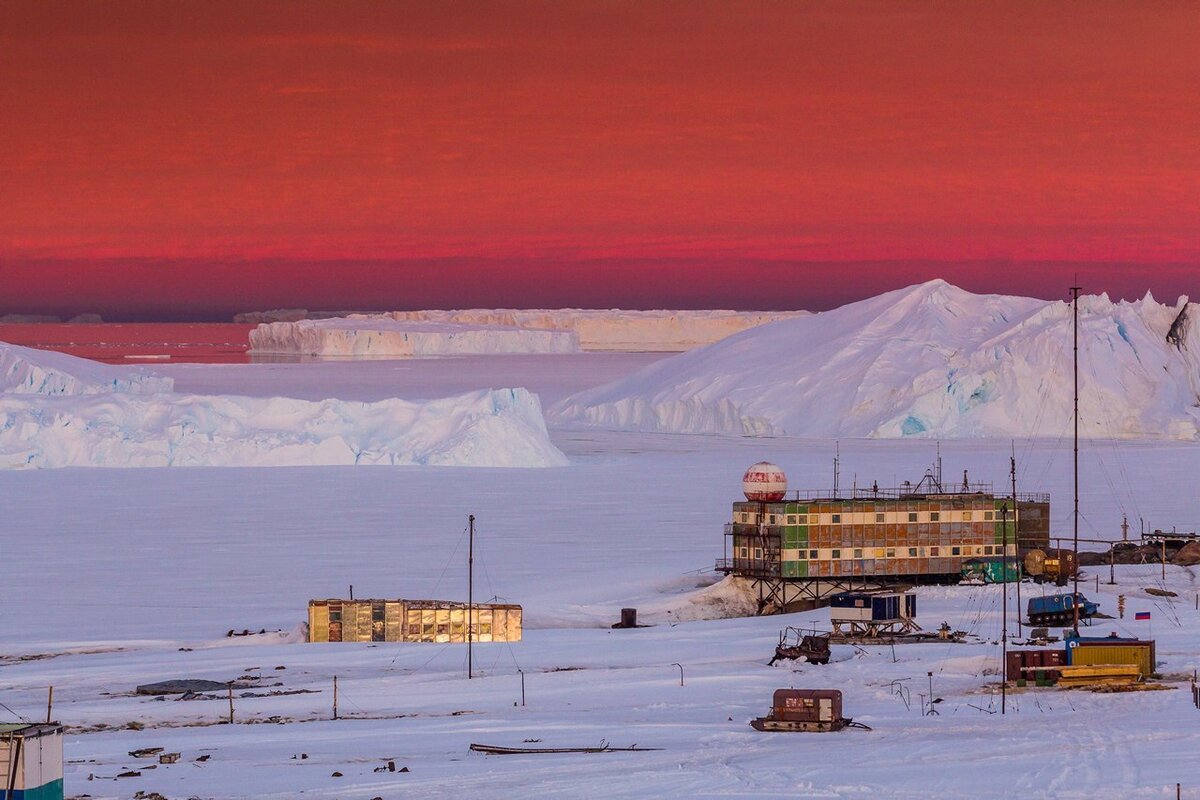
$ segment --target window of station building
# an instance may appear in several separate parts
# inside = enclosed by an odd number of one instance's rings
[[[930,547],[930,557],[939,557],[939,547]]]
[[[754,560],[762,560],[762,552],[763,552],[761,548],[755,548],[754,553]]]
[[[918,522],[918,513],[914,512],[908,512],[908,522]]]
[[[835,549],[831,551],[831,559],[841,559],[841,553],[840,549]]]
[[[956,556],[961,555],[961,548],[959,547],[952,547],[952,548],[951,552],[953,556]]]
[[[818,559],[819,555],[819,551],[815,549],[809,551],[809,558],[813,560]]]
[[[895,558],[895,548],[888,548],[886,551],[886,558]]]
[[[787,520],[786,525],[793,525],[797,524],[796,521],[796,515],[792,514],[787,516]]]
[[[963,521],[968,522],[972,521],[973,515],[971,511],[964,511],[962,516]]]
[[[884,523],[886,518],[884,513],[875,513],[875,523]]]
[[[909,557],[917,557],[918,552],[917,548],[908,548],[908,553]]]
[[[776,516],[775,514],[771,514],[770,516],[769,514],[769,524],[773,525],[776,524]]]
[[[992,546],[984,546],[984,554],[987,555],[991,555],[993,554],[993,550]]]
[[[940,522],[940,512],[935,511],[930,513],[930,522]]]
[[[808,515],[804,514],[797,514],[797,524],[803,525],[807,524],[808,520]]]
[[[841,514],[832,514],[832,524],[841,524]]]
[[[885,558],[885,549],[881,548],[876,548],[874,551],[874,558]]]
[[[854,558],[859,559],[863,558],[863,549],[854,549]]]
[[[740,555],[742,559],[748,558],[748,548],[743,546],[740,550]]]
[[[984,511],[984,521],[994,521],[994,512],[990,511]]]

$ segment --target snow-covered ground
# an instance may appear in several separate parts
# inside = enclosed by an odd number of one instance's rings
[[[938,280],[888,293],[830,311],[765,325],[652,365],[624,379],[582,392],[548,410],[557,423],[664,432],[850,437],[1056,437],[1069,428],[1072,417],[1072,324],[1069,304],[997,295],[974,295]],[[1189,321],[1197,312],[1182,297],[1175,305],[1161,305],[1149,296],[1138,302],[1113,302],[1103,295],[1080,300],[1081,433],[1090,437],[1197,439],[1200,425],[1200,328]]]
[[[301,468],[0,471],[0,563],[5,564],[6,622],[0,629],[0,703],[32,719],[44,714],[46,686],[54,685],[55,716],[72,727],[67,742],[67,794],[110,799],[155,790],[169,797],[659,797],[1175,797],[1200,797],[1199,731],[1183,677],[1200,666],[1196,568],[1122,567],[1115,586],[1098,585],[1102,611],[1115,614],[1115,595],[1127,596],[1126,619],[1101,622],[1096,633],[1153,634],[1170,691],[1107,695],[1034,688],[1009,694],[1009,715],[996,715],[1001,596],[995,587],[922,588],[918,620],[929,629],[944,621],[973,634],[970,644],[866,649],[837,646],[829,666],[766,666],[782,624],[825,624],[827,610],[776,618],[694,619],[721,613],[736,593],[711,586],[726,521],[745,466],[764,458],[783,465],[796,488],[832,484],[832,440],[655,434],[551,427],[551,438],[572,465],[554,470]],[[477,515],[476,595],[523,603],[528,616],[524,642],[476,646],[478,679],[466,680],[464,648],[450,645],[311,645],[295,642],[308,599],[343,595],[465,598],[466,514]],[[1200,456],[1194,443],[1093,440],[1082,448],[1083,537],[1116,538],[1122,512],[1153,526],[1196,529],[1200,519],[1194,500]],[[243,378],[249,394],[308,396],[322,368],[344,402],[376,397],[396,376],[378,363],[177,367],[169,373],[190,392],[227,391]],[[849,714],[875,729],[823,735],[756,734],[746,723],[766,711],[773,688],[839,687]],[[858,439],[841,441],[842,486],[916,479],[935,456],[932,441]],[[645,362],[584,355],[500,358],[492,366],[518,383],[560,394],[584,388],[592,363],[597,383]],[[1071,443],[1053,438],[1015,443],[1022,491],[1050,491],[1055,535],[1070,531]],[[227,679],[263,675],[260,693],[305,689],[316,693],[235,698],[237,725],[216,725],[228,711],[226,700],[160,701],[131,695],[138,683],[177,677]],[[1010,442],[981,439],[942,442],[944,473],[1005,484]],[[547,745],[637,744],[662,750],[627,754],[491,757],[468,753],[470,742],[517,745],[530,738]],[[459,394],[462,377],[432,362],[405,377],[405,399]],[[155,745],[183,753],[183,760],[116,781],[117,773],[146,764],[126,752]],[[620,632],[607,627],[629,605],[655,627]],[[920,715],[931,671],[939,715]],[[227,629],[283,630],[283,634],[227,639]],[[576,364],[559,380],[546,368],[552,357]],[[330,720],[335,674],[342,720]],[[1153,597],[1144,590],[1164,586],[1179,592],[1176,598]],[[410,772],[375,772],[390,759]],[[1131,621],[1136,611],[1152,611],[1151,623]],[[1084,593],[1098,594],[1089,569]]]
[[[125,368],[109,367],[76,357],[0,343],[0,374],[5,380],[0,395],[0,468],[214,466],[367,465],[468,465],[490,467],[540,467],[564,465],[566,460],[549,440],[538,397],[523,389],[477,389],[469,393],[420,402],[390,398],[367,402],[331,398],[337,388],[329,387],[320,399],[174,393],[172,380]]]
[[[574,331],[542,329],[493,324],[428,321],[403,321],[376,315],[352,315],[348,317],[318,320],[283,321],[261,324],[249,333],[252,354],[288,354],[364,358],[437,357],[486,354],[571,353],[580,351],[579,337]]]

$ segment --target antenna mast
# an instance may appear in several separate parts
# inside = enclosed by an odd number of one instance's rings
[[[467,629],[468,659],[468,679],[473,679],[473,624],[474,620],[473,607],[473,550],[474,528],[475,519],[474,515],[469,515],[468,588]]]
[[[1074,492],[1073,537],[1074,558],[1073,571],[1073,594],[1072,602],[1074,623],[1073,628],[1075,636],[1079,637],[1079,612],[1078,608],[1079,596],[1078,575],[1079,571],[1078,556],[1079,512],[1079,401],[1078,336],[1078,303],[1081,287],[1073,285],[1070,289],[1072,300],[1073,324],[1074,424]]]
[[[838,492],[840,469],[840,442],[836,441],[835,442],[834,474],[833,497],[836,500],[838,496]]]

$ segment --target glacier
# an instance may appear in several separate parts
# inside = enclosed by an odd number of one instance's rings
[[[1022,297],[972,294],[938,279],[816,314],[767,324],[649,366],[629,377],[568,397],[547,410],[552,424],[660,432],[813,437],[1064,437],[1072,427],[1072,325],[1070,304]],[[1105,295],[1080,297],[1080,434],[1088,437],[1194,439],[1200,435],[1200,334],[1191,326],[1174,322],[1187,319],[1188,298],[1172,306],[1157,303],[1150,294],[1138,302],[1112,301]]]
[[[354,465],[408,465],[506,467],[546,467],[567,465],[567,459],[550,441],[538,397],[522,388],[488,389],[422,402],[388,399],[371,402],[173,393],[171,380],[140,371],[105,366],[76,357],[0,344],[0,361],[5,379],[0,397],[0,468]]]
[[[352,315],[347,317],[315,320],[281,321],[261,324],[250,332],[251,354],[293,354],[332,357],[430,357],[483,354],[575,353],[580,351],[579,339],[574,331],[525,328],[492,324],[397,320],[379,315]]]

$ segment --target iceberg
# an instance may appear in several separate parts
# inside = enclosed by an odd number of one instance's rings
[[[570,396],[547,411],[552,424],[661,432],[814,437],[1061,437],[1070,430],[1072,415],[1072,326],[1070,306],[1064,302],[996,295],[974,295],[938,279],[813,315],[762,325],[702,348],[657,362],[626,378]],[[1200,333],[1187,323],[1188,298],[1168,307],[1148,296],[1139,302],[1114,302],[1102,294],[1080,299],[1081,435],[1092,437],[1197,439],[1200,434]]]
[[[172,381],[138,370],[110,367],[67,355],[0,344],[0,365],[6,380],[0,396],[0,468],[215,466],[408,465],[499,467],[546,467],[567,465],[567,458],[551,443],[538,397],[522,388],[489,389],[423,402],[390,399],[374,402],[181,394],[170,391]]]
[[[348,317],[317,320],[281,321],[261,324],[250,332],[251,354],[293,354],[332,357],[430,357],[490,354],[574,353],[580,350],[579,339],[574,331],[524,328],[513,326],[476,323],[405,321],[374,315],[352,315]]]

